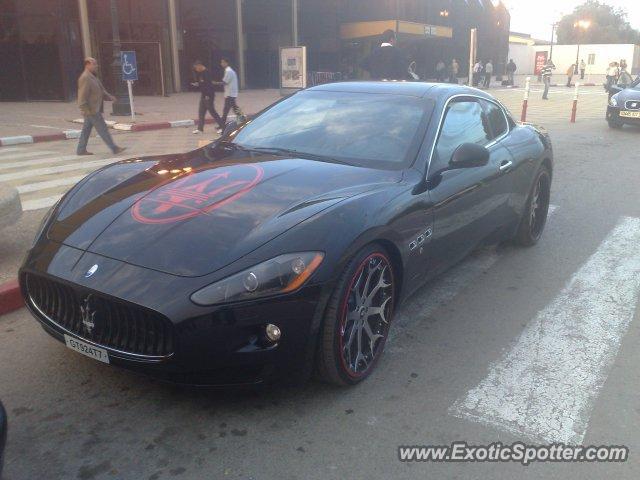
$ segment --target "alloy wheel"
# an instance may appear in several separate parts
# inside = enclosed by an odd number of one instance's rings
[[[360,377],[368,373],[374,365],[384,346],[389,329],[391,316],[393,311],[394,294],[393,273],[392,267],[387,257],[380,253],[373,253],[363,260],[353,276],[348,289],[341,312],[341,325],[339,333],[339,349],[342,365],[348,375],[355,378]]]

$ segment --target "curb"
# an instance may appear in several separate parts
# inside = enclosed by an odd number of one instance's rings
[[[79,138],[81,130],[66,130],[58,133],[38,135],[27,135],[4,137],[0,137],[0,147],[5,146],[63,140]],[[123,124],[112,122],[108,122],[110,127],[116,130],[127,132],[137,132],[180,127],[187,127],[196,125],[197,120],[190,119],[186,120],[180,120],[164,122],[157,122],[134,124]],[[204,124],[210,124],[214,123],[214,119],[206,119]],[[78,123],[78,120],[74,120],[73,123]]]
[[[0,316],[23,307],[24,303],[19,286],[18,281],[15,279],[0,285]]]

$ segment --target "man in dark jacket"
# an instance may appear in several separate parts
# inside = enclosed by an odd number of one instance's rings
[[[383,41],[380,46],[375,49],[365,61],[364,68],[369,71],[372,79],[377,80],[406,80],[408,76],[408,64],[402,53],[396,45],[396,33],[392,30],[388,30],[383,33]]]
[[[199,104],[199,116],[197,129],[193,131],[193,134],[199,134],[203,132],[206,112],[208,111],[217,123],[219,127],[217,133],[221,133],[224,128],[224,124],[221,118],[215,109],[214,102],[215,97],[214,82],[210,71],[205,67],[201,61],[196,60],[193,65],[194,72],[195,72],[197,81],[192,83],[191,85],[198,88],[201,94]]]

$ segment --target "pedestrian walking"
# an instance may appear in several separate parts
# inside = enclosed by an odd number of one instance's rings
[[[363,66],[370,74],[371,78],[375,80],[406,80],[408,76],[408,63],[402,52],[397,46],[397,38],[394,30],[389,29],[384,32],[382,36],[382,42],[379,47],[375,48],[371,54],[365,60]]]
[[[245,117],[241,109],[237,104],[238,90],[238,80],[236,72],[230,65],[228,59],[224,58],[220,60],[220,64],[224,70],[224,76],[222,82],[224,85],[224,90],[225,100],[222,119],[223,124],[226,124],[229,111],[232,109],[236,115],[238,124],[244,122]]]
[[[458,84],[459,64],[457,60],[457,59],[453,58],[451,63],[449,67],[449,83],[450,83]]]
[[[616,83],[618,75],[618,70],[615,62],[610,62],[608,67],[606,71],[606,88],[607,90]]]
[[[83,126],[77,147],[77,155],[93,155],[86,150],[91,131],[94,127],[102,139],[114,154],[119,154],[126,149],[116,145],[113,140],[102,114],[103,110],[103,102],[105,97],[110,100],[115,101],[115,97],[108,93],[100,81],[95,74],[98,68],[98,62],[93,58],[89,57],[84,60],[84,70],[78,80],[78,105],[84,120]]]
[[[446,66],[443,60],[440,59],[437,63],[436,66],[436,78],[438,82],[444,82],[446,78]]]
[[[571,88],[571,84],[572,80],[575,70],[576,65],[574,64],[573,64],[567,69],[566,73],[567,77],[567,82],[566,86]]]
[[[508,83],[510,86],[514,86],[514,79],[515,73],[517,69],[517,66],[513,60],[511,58],[506,67],[506,70],[508,79]]]
[[[473,86],[477,87],[479,85],[482,74],[484,67],[480,61],[479,60],[474,64],[473,71]]]
[[[484,85],[485,89],[490,87],[491,80],[493,73],[493,65],[491,61],[492,60],[488,60],[485,65],[484,70],[485,74],[484,79]]]
[[[551,59],[548,59],[541,71],[541,75],[543,80],[544,86],[544,92],[542,98],[544,100],[548,100],[548,96],[550,84],[553,70],[556,68]]]
[[[193,62],[193,69],[196,76],[196,82],[191,83],[192,87],[197,87],[201,93],[199,102],[198,117],[198,122],[197,129],[193,130],[192,134],[199,134],[203,133],[206,113],[208,112],[217,123],[218,125],[217,133],[221,133],[224,128],[224,122],[215,109],[214,99],[215,101],[215,83],[210,72],[200,59]]]
[[[586,64],[584,60],[585,59],[581,59],[579,66],[581,80],[584,80],[586,68]]]

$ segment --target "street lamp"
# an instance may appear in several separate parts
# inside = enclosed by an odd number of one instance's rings
[[[113,47],[112,73],[114,81],[114,95],[116,99],[112,104],[112,115],[119,116],[126,116],[131,115],[131,108],[124,87],[124,83],[121,78],[122,73],[121,62],[121,43],[119,29],[117,6],[117,0],[110,0],[110,7],[112,27]]]
[[[591,20],[579,20],[574,23],[574,28],[582,30],[583,32],[587,30],[591,25]],[[574,74],[578,74],[579,63],[580,41],[580,33],[579,31],[576,37],[577,39],[577,47],[576,60],[574,68]]]

